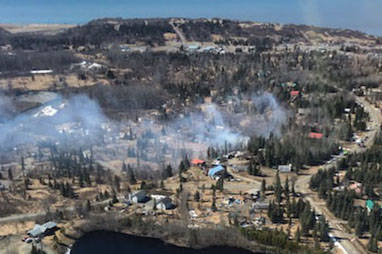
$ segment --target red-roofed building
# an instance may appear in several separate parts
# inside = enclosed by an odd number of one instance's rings
[[[191,163],[193,165],[199,166],[205,164],[205,161],[204,160],[196,159],[196,158],[192,160]]]
[[[316,139],[322,139],[323,138],[323,134],[322,133],[310,132],[309,134],[309,138]]]
[[[292,90],[290,93],[291,96],[294,97],[298,96],[300,92],[297,90]]]

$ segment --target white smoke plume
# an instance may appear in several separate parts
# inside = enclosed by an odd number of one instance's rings
[[[97,103],[91,100],[86,96],[82,95],[76,96],[66,100],[59,96],[54,100],[47,103],[36,109],[32,110],[11,117],[6,113],[15,107],[6,96],[0,95],[1,106],[0,111],[4,117],[2,123],[0,123],[0,147],[5,148],[12,148],[19,145],[30,144],[35,144],[44,141],[49,141],[60,142],[66,139],[70,136],[79,141],[89,136],[96,134],[101,128],[101,124],[107,120]],[[76,139],[81,136],[80,140]]]
[[[176,163],[186,155],[205,157],[207,148],[211,147],[232,150],[245,148],[247,142],[250,136],[257,135],[268,137],[271,132],[278,135],[287,118],[287,111],[279,105],[271,93],[262,93],[252,96],[232,97],[227,99],[222,104],[208,103],[183,109],[185,113],[167,121],[161,121],[151,116],[142,116],[138,122],[128,121],[117,122],[109,119],[104,115],[98,103],[84,95],[80,95],[65,99],[59,96],[53,100],[46,102],[39,108],[22,113],[14,117],[5,117],[0,125],[0,149],[14,149],[19,146],[35,145],[47,142],[70,148],[89,147],[90,144],[99,147],[95,149],[99,154],[108,153],[106,157],[102,156],[98,158],[109,158],[117,160],[124,160],[128,157],[140,156],[142,161],[147,161],[159,164],[172,161]],[[6,112],[14,106],[10,100],[1,95],[0,113]]]

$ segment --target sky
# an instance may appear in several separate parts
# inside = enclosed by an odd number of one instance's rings
[[[194,18],[203,17],[210,18],[215,17],[242,20],[290,24],[303,24],[339,28],[348,28],[382,36],[382,0],[261,0],[133,0],[0,0],[0,23],[14,23],[18,24],[35,23],[54,23],[83,24],[93,19],[107,17],[139,18],[158,17],[181,17]]]

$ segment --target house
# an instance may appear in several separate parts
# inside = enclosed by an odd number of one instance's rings
[[[192,160],[191,163],[192,165],[197,166],[201,166],[205,164],[205,162],[206,161],[202,160],[196,158]]]
[[[369,200],[366,201],[365,205],[369,213],[370,212],[371,212],[374,207],[374,201],[373,201],[369,199]]]
[[[210,169],[209,168],[208,175],[212,178],[217,178],[223,175],[225,171],[225,169],[222,165],[218,165],[214,167]]]
[[[147,196],[145,191],[144,190],[140,190],[129,194],[128,198],[130,202],[135,203],[143,203],[147,202],[149,198]]]
[[[41,236],[45,233],[45,229],[42,225],[36,224],[33,229],[28,231],[27,234],[32,237],[37,237]]]
[[[234,173],[235,171],[235,173],[242,172],[246,172],[248,170],[248,166],[246,165],[230,165]]]
[[[242,204],[242,200],[231,197],[228,198],[224,200],[224,204],[229,205],[227,206],[238,205]]]
[[[9,44],[5,44],[7,45],[2,45],[0,46],[0,50],[5,51],[11,51],[12,50],[12,46]]]
[[[378,88],[371,88],[373,89],[369,89],[366,94],[371,100],[373,102],[378,101],[376,100],[381,100],[382,98],[382,89]]]
[[[53,70],[47,69],[49,70],[33,70],[29,72],[32,74],[49,74],[53,73]]]
[[[278,171],[281,173],[288,173],[292,171],[292,164],[287,164],[289,165],[279,165],[278,167]]]
[[[167,210],[174,209],[175,207],[175,206],[172,202],[171,198],[167,197],[164,198],[159,200],[160,201],[156,204],[156,208],[159,210]]]
[[[253,205],[253,209],[256,210],[267,210],[269,206],[269,202],[268,202],[264,200],[260,200],[256,202]]]
[[[247,194],[253,197],[258,197],[260,195],[260,191],[262,191],[258,188],[254,188],[250,189],[243,194]]]
[[[96,63],[93,63],[89,65],[88,68],[90,70],[94,69],[98,70],[103,68],[104,67],[100,64]]]
[[[198,45],[189,45],[186,50],[190,52],[194,52],[200,49],[200,46]]]
[[[53,232],[57,229],[57,224],[54,222],[50,221],[42,225],[36,224],[33,229],[28,231],[27,234],[32,237],[40,237],[49,234]]]
[[[202,47],[201,52],[208,53],[213,53],[218,52],[217,48],[213,46],[208,46],[203,48]]]
[[[292,90],[290,93],[291,97],[296,97],[301,93],[297,90]]]
[[[119,45],[120,48],[122,52],[129,52],[131,50],[129,46],[124,44],[123,45]]]
[[[314,139],[321,139],[323,138],[323,134],[321,133],[314,132],[310,132],[308,136],[309,138]]]
[[[50,229],[52,229],[58,226],[57,225],[55,222],[50,221],[42,225],[45,227],[45,228],[49,230]]]

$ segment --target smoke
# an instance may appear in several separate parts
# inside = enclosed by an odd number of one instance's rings
[[[192,156],[201,154],[205,156],[208,147],[213,147],[224,151],[235,150],[245,148],[250,136],[262,136],[267,138],[272,133],[275,135],[280,135],[282,125],[286,122],[288,113],[284,108],[279,105],[273,95],[269,93],[263,93],[240,98],[234,97],[227,98],[224,103],[218,105],[214,103],[207,103],[201,104],[191,110],[185,110],[190,112],[178,115],[176,118],[167,122],[162,126],[152,120],[144,119],[138,124],[129,123],[133,126],[133,131],[140,139],[159,140],[160,143],[170,146],[169,150],[174,149],[173,158],[178,158],[180,153],[186,153]],[[149,135],[144,134],[146,130],[151,130]],[[150,142],[146,140],[142,143],[146,144]],[[163,148],[158,147],[159,150]],[[160,151],[152,153],[155,154]]]
[[[176,130],[181,130],[187,136],[181,137],[184,140],[190,138],[198,143],[203,143],[210,146],[222,146],[226,143],[235,144],[239,144],[246,141],[246,137],[235,130],[228,124],[230,116],[226,113],[223,117],[224,112],[219,109],[217,104],[207,104],[201,105],[201,112],[193,112],[186,116],[182,116],[169,123],[168,128],[173,131]]]
[[[255,135],[259,136],[268,137],[272,133],[275,135],[280,135],[282,125],[286,123],[288,113],[284,108],[280,106],[276,99],[272,94],[268,93],[264,93],[258,96],[252,96],[252,101],[254,105],[257,110],[257,119],[252,121],[252,125]]]
[[[5,96],[0,94],[0,113],[3,117],[3,121],[0,125],[0,140],[1,148],[5,149],[14,148],[17,146],[28,144],[34,144],[45,141],[50,141],[60,143],[67,141],[82,143],[99,133],[101,128],[101,124],[107,120],[97,103],[91,100],[86,96],[83,95],[75,96],[67,100],[59,96],[55,99],[44,104],[36,109],[25,112],[12,117],[7,112],[15,108],[14,103]]]
[[[60,149],[70,149],[82,147],[87,147],[91,144],[97,153],[96,158],[103,160],[124,160],[128,158],[134,159],[138,165],[138,156],[140,161],[158,165],[165,163],[178,163],[185,155],[205,157],[208,146],[225,151],[245,148],[250,136],[257,135],[267,137],[272,133],[279,136],[281,128],[287,118],[287,111],[279,105],[271,93],[262,93],[260,94],[225,98],[220,104],[206,103],[184,108],[182,113],[168,120],[159,120],[157,114],[146,114],[141,116],[137,122],[131,121],[113,121],[104,115],[98,103],[84,95],[80,95],[65,99],[60,96],[44,102],[41,106],[36,109],[19,114],[15,117],[5,118],[0,125],[0,149],[14,149],[23,146],[42,144],[46,143],[60,145]],[[0,113],[16,108],[12,101],[4,96],[0,96]]]

